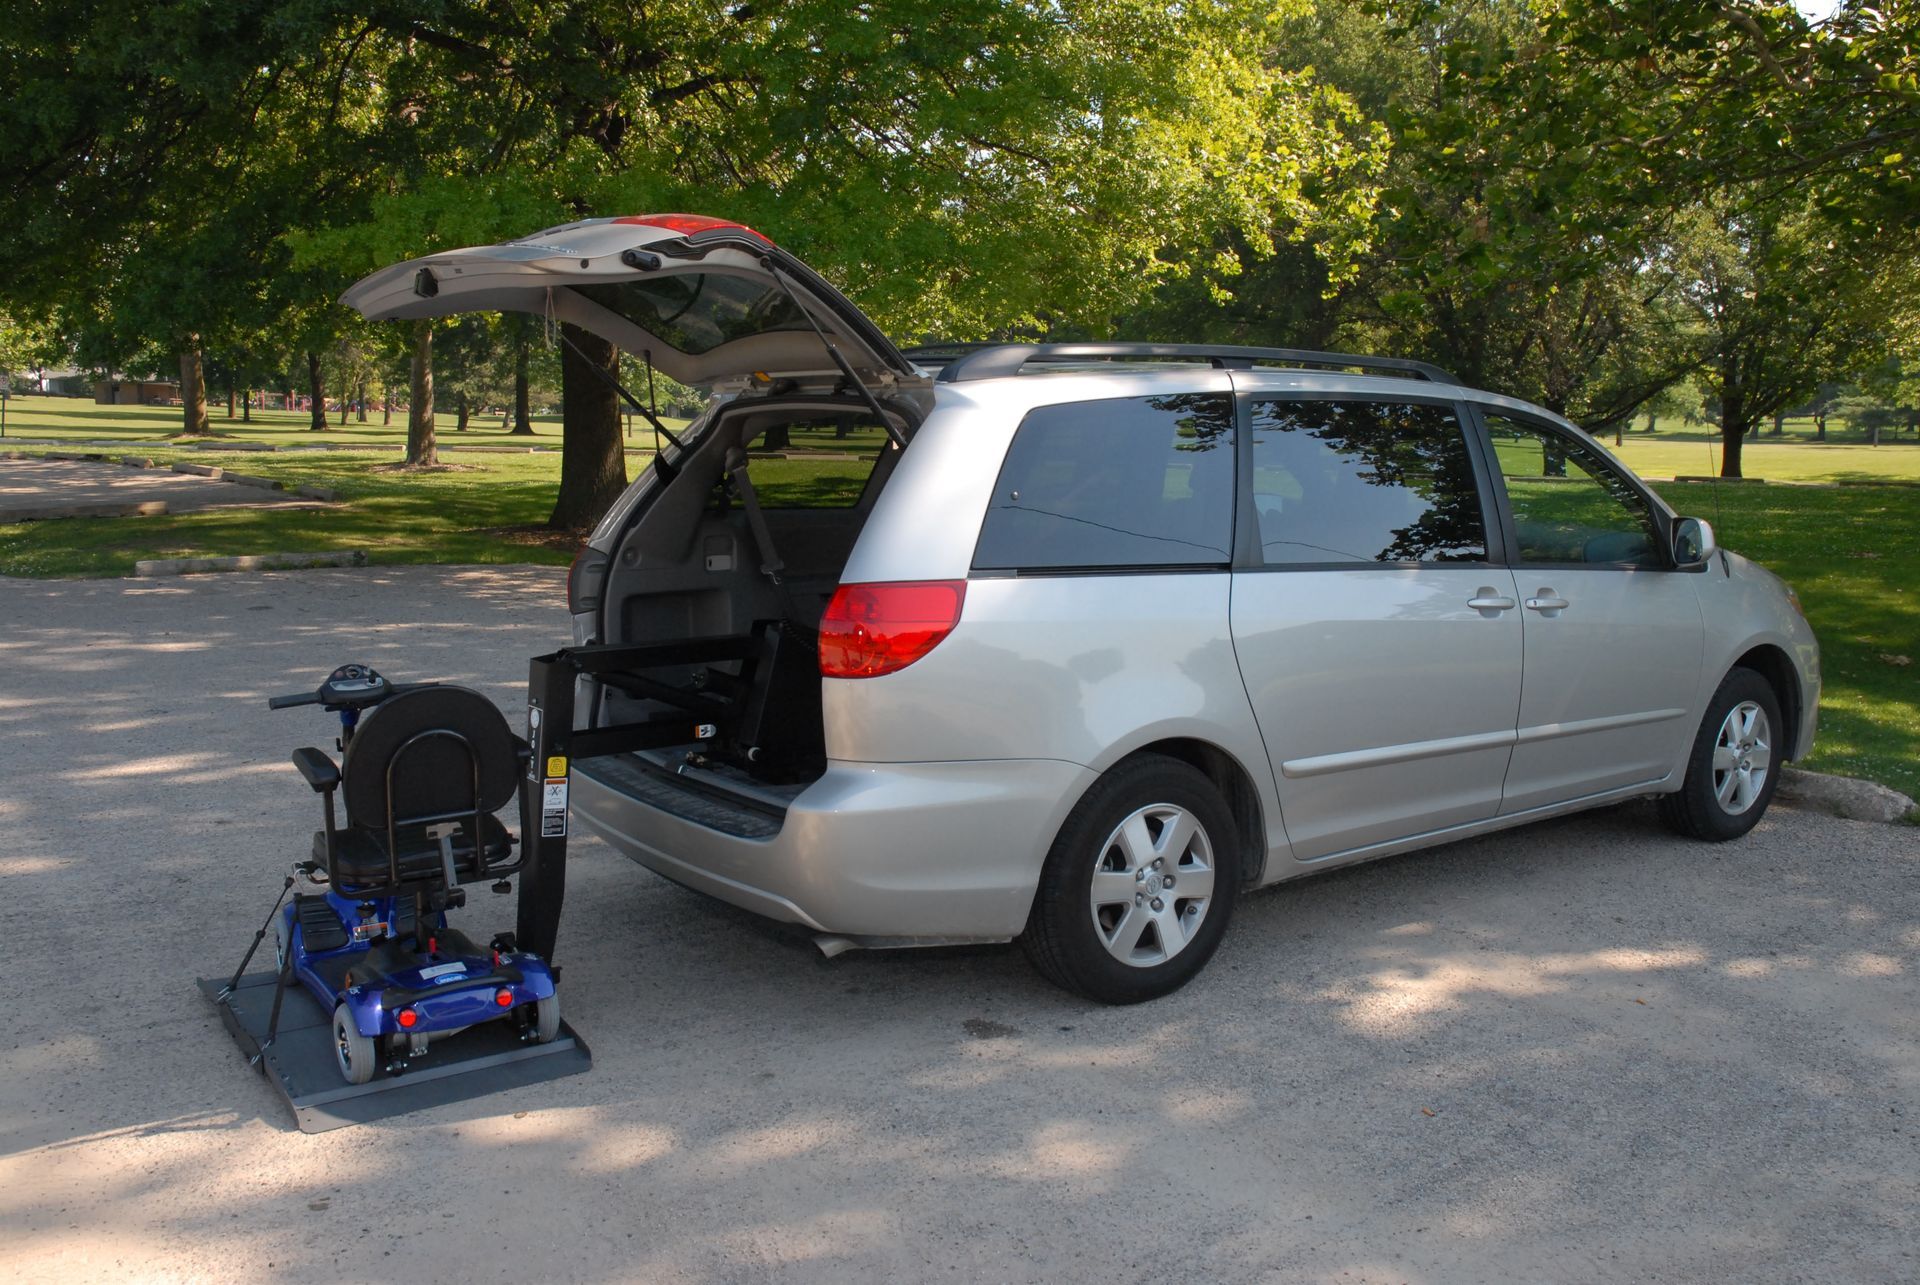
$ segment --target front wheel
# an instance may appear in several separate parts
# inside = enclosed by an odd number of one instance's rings
[[[1778,781],[1783,721],[1774,690],[1764,677],[1752,670],[1737,667],[1726,676],[1709,704],[1688,759],[1686,775],[1680,792],[1660,797],[1660,814],[1671,829],[1685,836],[1718,842],[1740,837],[1753,828],[1768,807]]]
[[[1147,755],[1115,768],[1096,782],[1070,814],[1047,857],[1021,944],[1038,971],[1059,985],[1105,1003],[1126,1004],[1162,997],[1184,985],[1207,963],[1227,928],[1239,882],[1239,837],[1224,799],[1208,777],[1182,761]]]

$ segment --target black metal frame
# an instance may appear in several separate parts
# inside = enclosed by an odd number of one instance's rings
[[[530,661],[528,696],[528,758],[522,798],[558,785],[564,801],[572,767],[579,761],[636,751],[726,740],[755,717],[754,668],[769,661],[769,638],[779,625],[764,621],[754,633],[639,644],[592,644],[561,649]],[[547,807],[544,799],[538,814],[525,816],[521,844],[521,882],[515,940],[524,948],[552,959],[564,897],[569,823],[567,806]],[[622,724],[575,728],[576,694],[581,679],[591,679],[633,696],[674,706],[680,713],[660,714]],[[710,688],[688,688],[669,683],[645,671],[741,661],[740,676],[709,670]]]
[[[1203,361],[1217,369],[1247,370],[1261,364],[1306,368],[1351,369],[1416,377],[1437,384],[1458,385],[1453,375],[1438,366],[1416,360],[1286,348],[1183,344],[1091,342],[1087,343],[1014,343],[983,345],[929,345],[907,351],[909,357],[917,353],[938,362],[944,353],[958,353],[945,361],[937,378],[942,383],[963,382],[1016,375],[1029,363],[1140,358]]]

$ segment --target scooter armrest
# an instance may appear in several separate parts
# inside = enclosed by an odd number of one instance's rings
[[[304,747],[294,751],[290,759],[315,792],[329,792],[337,788],[340,782],[340,773],[335,763],[319,749],[312,747]]]

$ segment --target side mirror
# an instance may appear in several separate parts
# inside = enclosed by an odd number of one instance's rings
[[[1711,525],[1701,518],[1685,517],[1677,520],[1673,532],[1672,551],[1675,562],[1681,569],[1705,564],[1719,548]]]

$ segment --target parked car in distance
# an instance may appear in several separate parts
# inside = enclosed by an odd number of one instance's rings
[[[1203,968],[1247,889],[1647,794],[1674,829],[1707,841],[1740,837],[1765,813],[1782,763],[1810,750],[1819,693],[1818,646],[1790,589],[1762,567],[1719,547],[1707,522],[1678,515],[1590,436],[1559,416],[1413,361],[1275,349],[1116,344],[899,350],[838,291],[758,233],[720,220],[670,214],[569,224],[517,242],[436,255],[375,273],[346,298],[375,319],[512,308],[580,325],[714,398],[593,531],[568,579],[577,642],[685,641],[684,664],[587,685],[583,717],[604,727],[742,683],[741,638],[783,643],[786,661],[751,670],[753,730],[574,764],[573,815],[633,860],[683,885],[815,932],[828,950],[1018,940],[1044,975],[1094,999],[1127,1003],[1169,994]]]

